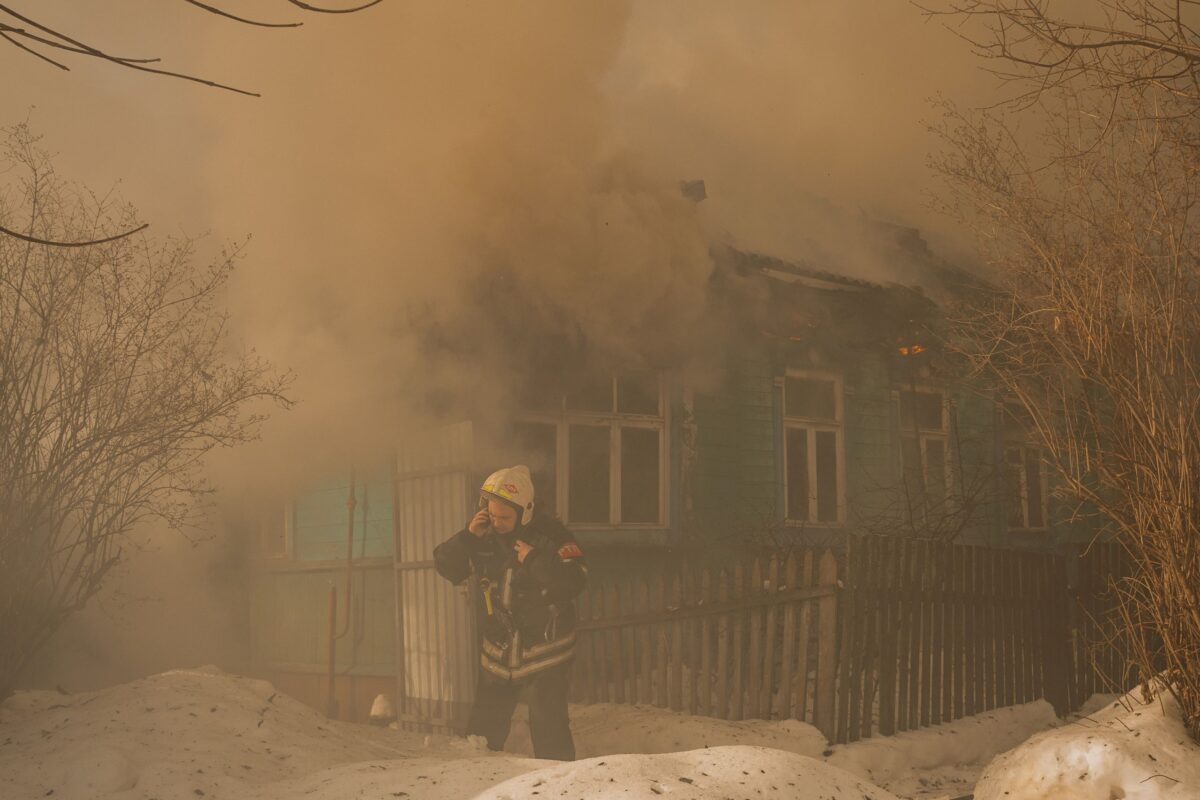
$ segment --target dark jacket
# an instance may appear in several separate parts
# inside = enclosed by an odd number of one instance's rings
[[[434,549],[435,568],[441,575],[456,584],[469,579],[475,582],[476,611],[483,637],[481,644],[481,667],[500,680],[522,680],[571,659],[574,651],[576,616],[573,600],[586,586],[586,562],[574,537],[556,518],[535,516],[531,523],[506,535],[489,533],[480,538],[463,529]],[[514,545],[518,538],[533,546],[522,564],[517,561]]]

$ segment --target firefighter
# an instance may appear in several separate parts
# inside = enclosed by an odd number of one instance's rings
[[[484,736],[491,750],[501,750],[509,733],[512,715],[521,692],[528,691],[530,730],[535,757],[568,761],[576,758],[567,712],[568,672],[574,653],[576,615],[573,600],[585,587],[587,570],[582,550],[564,525],[552,516],[535,513],[534,488],[528,467],[520,465],[493,472],[482,484],[479,510],[464,528],[433,550],[437,572],[452,582],[475,581],[476,608],[481,630],[480,675],[466,733]]]

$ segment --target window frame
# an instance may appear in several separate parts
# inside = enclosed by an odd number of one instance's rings
[[[658,399],[658,414],[636,414],[617,411],[619,371],[608,373],[612,396],[610,411],[595,411],[567,409],[565,396],[558,397],[558,409],[537,411],[520,414],[516,419],[518,423],[551,425],[555,431],[555,509],[560,519],[572,530],[662,530],[669,527],[670,471],[669,435],[671,411],[668,399],[666,373],[655,369]],[[573,522],[570,515],[570,429],[572,425],[609,428],[609,483],[608,522]],[[621,437],[621,431],[626,428],[658,431],[658,469],[659,491],[657,520],[652,522],[624,522],[621,518]]]
[[[1017,407],[1024,411],[1023,407],[1011,400],[1001,400],[997,403],[1000,426],[1000,463],[1003,479],[1004,513],[1003,517],[1006,530],[1021,533],[1046,533],[1050,531],[1049,510],[1049,472],[1043,448],[1024,430],[1011,419],[1006,407]],[[1030,516],[1029,495],[1029,478],[1026,459],[1031,451],[1037,460],[1039,467],[1040,507],[1042,522],[1040,526],[1029,525]],[[1019,500],[1023,525],[1015,526],[1010,523],[1009,505],[1012,501],[1009,491],[1008,470],[1014,466],[1018,466],[1020,490]],[[1013,449],[1020,454],[1020,465],[1009,464],[1008,456]]]
[[[274,562],[294,559],[294,515],[295,509],[294,502],[290,501],[285,503],[275,513],[282,514],[283,550],[268,549],[268,517],[262,516],[257,520],[258,550],[261,560]]]
[[[844,376],[840,373],[826,371],[788,367],[777,382],[780,392],[780,415],[782,422],[781,460],[783,472],[783,517],[786,525],[809,527],[836,527],[844,525],[847,517],[845,475],[845,447]],[[787,378],[829,381],[833,383],[834,399],[834,420],[787,415]],[[807,430],[806,447],[808,484],[808,520],[791,517],[788,487],[788,454],[787,439],[789,430]],[[831,432],[835,434],[835,451],[837,460],[835,478],[837,482],[835,520],[820,520],[818,505],[818,480],[816,464],[816,432]]]
[[[921,522],[925,522],[925,514],[930,510],[927,496],[930,483],[928,441],[935,438],[943,444],[944,505],[950,510],[954,495],[954,460],[950,446],[951,438],[951,401],[947,387],[928,384],[917,384],[906,386],[897,386],[891,390],[896,413],[898,440],[898,456],[900,468],[900,479],[902,487],[906,470],[904,459],[904,439],[916,436],[921,462],[921,475],[926,496],[921,499]],[[917,394],[935,394],[940,396],[940,426],[937,430],[919,427],[907,427],[903,424],[901,398],[904,393]],[[913,412],[916,417],[915,404]]]

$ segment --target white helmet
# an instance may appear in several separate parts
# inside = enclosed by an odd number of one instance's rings
[[[498,470],[490,475],[482,484],[481,491],[484,495],[493,497],[514,506],[521,514],[521,526],[528,525],[533,518],[534,508],[534,488],[529,468],[523,464]]]

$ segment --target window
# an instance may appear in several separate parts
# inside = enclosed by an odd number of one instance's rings
[[[289,558],[291,554],[291,533],[292,505],[288,504],[275,513],[262,514],[257,520],[261,555],[265,558],[272,559]]]
[[[660,373],[649,371],[632,371],[593,380],[564,395],[543,397],[538,410],[525,416],[514,426],[519,454],[531,466],[539,508],[574,526],[632,526],[659,527],[666,524],[666,409]]]
[[[1006,521],[1010,529],[1040,530],[1047,528],[1047,472],[1044,468],[1042,450],[1036,443],[1036,431],[1033,420],[1024,407],[1014,403],[1003,403],[1001,407],[1001,422],[1003,434],[1003,472]]]
[[[842,385],[839,377],[789,370],[783,382],[784,437],[785,511],[787,520],[796,522],[834,524],[843,521],[844,513],[842,498]]]
[[[896,393],[898,407],[902,486],[907,502],[907,506],[915,520],[925,520],[928,515],[944,514],[950,495],[951,476],[949,438],[949,416],[944,394],[937,390],[901,390]]]

